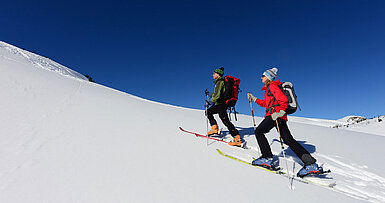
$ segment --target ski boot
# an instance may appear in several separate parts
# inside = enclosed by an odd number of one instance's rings
[[[259,158],[252,161],[252,165],[257,166],[258,166],[271,170],[276,170],[276,168],[274,164],[273,158],[271,157],[268,158],[262,157]]]
[[[219,125],[215,124],[211,127],[213,128],[206,134],[209,136],[216,134],[219,134],[218,126]]]
[[[233,146],[242,147],[243,149],[245,142],[242,142],[242,140],[240,136],[241,135],[236,135],[233,140],[234,141],[230,141],[228,144],[231,146]]]
[[[297,174],[298,177],[302,177],[301,178],[306,176],[311,175],[323,174],[324,172],[322,167],[319,167],[317,163],[312,163],[314,164],[306,165],[301,169],[300,170]]]

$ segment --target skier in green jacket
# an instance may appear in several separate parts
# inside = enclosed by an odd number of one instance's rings
[[[215,85],[214,93],[211,94],[211,101],[213,105],[207,110],[207,116],[209,121],[212,128],[208,133],[209,136],[214,134],[218,134],[219,132],[218,126],[216,121],[213,115],[218,113],[219,117],[223,123],[228,129],[233,138],[233,141],[229,142],[229,145],[234,146],[242,147],[244,143],[241,138],[238,131],[234,126],[229,119],[227,112],[228,107],[226,103],[224,98],[225,88],[223,76],[224,74],[224,68],[222,67],[214,70],[213,77]]]

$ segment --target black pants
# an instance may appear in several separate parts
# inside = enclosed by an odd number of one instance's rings
[[[314,164],[316,161],[305,148],[298,143],[293,137],[290,132],[285,120],[278,118],[278,124],[280,132],[282,138],[284,143],[288,145],[293,152],[303,161],[304,165]],[[268,133],[272,128],[276,127],[276,121],[272,120],[271,116],[267,116],[258,126],[255,131],[256,138],[262,153],[262,157],[273,157],[269,143],[266,138],[265,133]]]
[[[207,116],[209,120],[211,126],[218,123],[215,120],[213,115],[218,113],[220,118],[225,126],[227,127],[231,135],[234,137],[237,135],[239,135],[239,132],[238,131],[230,121],[227,112],[227,108],[228,108],[226,104],[221,104],[217,105],[214,105],[207,109]]]

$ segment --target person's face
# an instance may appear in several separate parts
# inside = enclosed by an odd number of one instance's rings
[[[217,73],[215,71],[213,74],[213,79],[215,80],[221,76]]]
[[[262,75],[261,79],[263,84],[267,84],[265,83],[269,80],[266,76]]]

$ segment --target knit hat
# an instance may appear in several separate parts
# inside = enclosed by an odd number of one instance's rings
[[[218,74],[222,77],[224,74],[224,68],[222,67],[220,68],[219,68],[215,70],[213,71]]]
[[[274,67],[274,68],[266,70],[263,74],[265,76],[271,81],[275,80],[275,77],[276,79],[278,69]]]

